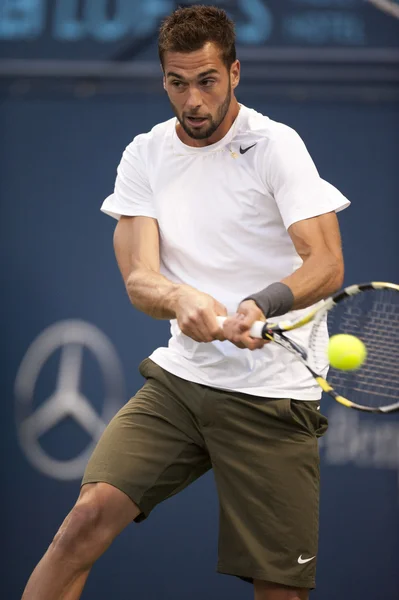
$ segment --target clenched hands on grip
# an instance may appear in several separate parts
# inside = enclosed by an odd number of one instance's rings
[[[181,330],[184,334],[198,342],[210,342],[215,340],[231,342],[239,348],[247,348],[251,350],[262,348],[267,341],[252,338],[248,333],[255,320],[265,320],[263,313],[253,301],[246,301],[240,304],[235,315],[228,317],[221,328],[217,321],[216,316],[228,316],[226,307],[209,295],[198,291],[188,286],[181,286],[176,301],[175,309],[177,322]]]

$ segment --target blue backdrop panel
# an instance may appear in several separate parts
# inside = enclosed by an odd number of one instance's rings
[[[193,4],[215,4],[225,9],[236,24],[238,45],[261,47],[265,45],[275,47],[300,46],[317,49],[321,47],[374,48],[398,48],[398,22],[383,11],[362,0],[247,0],[228,0],[191,2],[174,0],[117,0],[0,0],[0,55],[18,58],[38,58],[105,59],[123,53],[132,43],[141,56],[149,47],[154,60],[158,24],[160,20],[178,6]]]
[[[75,500],[79,490],[76,461],[83,457],[112,412],[143,384],[137,368],[140,361],[168,338],[168,323],[151,320],[130,307],[112,251],[113,221],[98,211],[103,198],[111,192],[120,155],[133,136],[170,117],[170,109],[163,95],[138,93],[128,97],[76,99],[41,97],[27,101],[4,97],[0,109],[2,129],[0,165],[2,272],[2,323],[6,342],[2,349],[3,417],[0,424],[2,448],[2,536],[9,560],[2,563],[1,598],[18,599],[30,573]],[[312,596],[317,600],[399,598],[397,559],[399,554],[398,419],[360,417],[325,399],[323,408],[332,422],[321,446],[322,464],[321,535],[317,589]],[[240,101],[294,127],[302,135],[323,177],[339,187],[354,203],[340,216],[346,260],[346,284],[371,279],[399,281],[397,134],[398,114],[395,105],[267,102],[242,90]],[[157,509],[146,523],[129,527],[94,567],[83,598],[185,599],[252,598],[252,588],[237,579],[216,575],[218,504],[211,472]],[[62,390],[58,407],[61,418],[53,419],[48,408],[55,389]],[[77,373],[80,364],[80,383],[72,393],[67,384]],[[72,405],[78,389],[81,403]]]

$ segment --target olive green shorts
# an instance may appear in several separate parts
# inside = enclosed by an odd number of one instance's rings
[[[327,419],[319,412],[319,402],[266,398],[212,388],[184,380],[165,371],[148,358],[140,364],[140,372],[148,380],[134,397],[118,412],[108,425],[90,459],[82,483],[106,482],[125,492],[142,511],[136,521],[146,518],[156,505],[179,492],[213,467],[220,507],[218,571],[248,580],[259,579],[289,586],[314,588],[318,534],[319,492],[319,459],[317,438],[327,430]]]

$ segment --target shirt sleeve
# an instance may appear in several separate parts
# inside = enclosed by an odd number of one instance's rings
[[[101,211],[117,219],[121,216],[144,216],[156,218],[156,215],[153,203],[153,195],[142,156],[141,150],[140,135],[133,140],[133,141],[125,150],[117,170],[117,175],[115,183],[114,192],[105,199],[101,207]]]
[[[284,126],[284,129],[277,138],[271,141],[269,145],[270,149],[267,158],[267,181],[277,204],[286,229],[296,222],[333,211],[337,212],[344,209],[350,205],[349,201],[337,188],[320,178],[315,165],[305,145],[299,135],[291,128]]]

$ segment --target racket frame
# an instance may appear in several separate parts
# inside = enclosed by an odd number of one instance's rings
[[[300,318],[295,320],[290,320],[280,321],[275,323],[266,321],[262,323],[258,321],[251,329],[250,333],[255,337],[260,337],[265,340],[273,341],[286,349],[295,355],[305,366],[314,378],[323,391],[335,400],[346,407],[370,413],[389,413],[399,411],[399,402],[380,407],[367,407],[354,402],[336,392],[329,382],[312,368],[308,361],[308,353],[306,349],[284,335],[287,332],[295,330],[313,321],[318,321],[323,318],[325,314],[335,306],[349,297],[366,291],[382,289],[390,289],[399,293],[399,285],[386,282],[369,282],[356,285],[352,285],[347,287],[328,298],[320,305]]]

